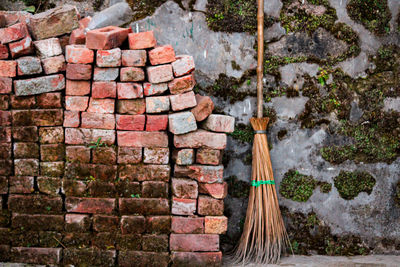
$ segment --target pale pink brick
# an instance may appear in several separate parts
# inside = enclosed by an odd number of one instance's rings
[[[90,98],[88,112],[97,113],[114,113],[115,107],[115,100],[113,99],[100,99]]]
[[[211,196],[214,198],[219,199],[223,199],[227,196],[228,192],[228,186],[226,182],[222,183],[214,183],[210,184],[206,183],[199,183],[199,193],[204,194],[206,194]]]
[[[79,127],[80,123],[80,115],[79,111],[70,111],[66,110],[65,112],[64,110],[64,119],[63,126],[66,127]]]
[[[153,49],[149,51],[149,58],[150,62],[152,65],[156,65],[168,63],[175,61],[175,53],[173,47],[170,45],[166,45],[164,46],[160,46]]]
[[[181,198],[192,199],[196,199],[198,196],[198,185],[196,181],[189,179],[177,178],[173,178],[172,181],[172,192],[174,196],[174,197]]]
[[[190,91],[193,89],[196,83],[193,74],[189,74],[191,75],[184,76],[177,78],[174,79],[170,82],[168,84],[169,89],[171,94],[179,94]]]
[[[147,54],[146,50],[122,50],[122,66],[129,66],[138,67],[142,67],[146,65],[147,55]]]
[[[115,49],[107,50],[98,50],[97,52],[96,59],[96,63],[98,67],[117,67],[121,66],[121,49],[119,48],[113,48]]]
[[[83,112],[81,115],[81,121],[82,119],[81,126],[83,128],[87,128],[106,129],[111,130],[115,128],[115,118],[114,114],[105,114],[97,113]]]
[[[143,152],[144,159],[144,163],[149,164],[168,164],[169,162],[169,148],[144,148],[144,154]]]
[[[0,76],[5,77],[15,77],[17,74],[17,63],[16,61],[8,60],[0,60]]]
[[[172,211],[171,211],[173,215],[192,215],[196,212],[196,208],[197,200],[195,199],[189,199],[173,198],[172,205]]]
[[[130,99],[143,98],[143,88],[141,84],[137,83],[118,83],[117,85],[118,99]]]
[[[57,38],[49,38],[49,39],[34,41],[34,45],[36,49],[37,55],[41,58],[45,58],[50,57],[57,56],[62,54],[62,50],[59,39]]]
[[[185,217],[173,216],[172,219],[171,226],[171,230],[173,233],[180,234],[203,234],[204,232],[204,218],[202,217]]]
[[[172,252],[171,258],[172,262],[172,266],[221,266],[222,264],[222,252],[220,251],[218,252]]]
[[[52,74],[65,71],[66,69],[66,64],[65,60],[64,55],[58,55],[60,56],[51,57],[43,59],[42,58],[42,63],[45,74]]]
[[[0,77],[0,94],[8,94],[12,92],[12,78],[4,77]]]
[[[145,115],[123,115],[117,114],[116,117],[117,130],[126,130],[139,131],[143,131],[145,126]]]
[[[92,82],[92,97],[95,98],[116,98],[117,84],[115,81],[108,81],[100,82],[102,81]]]
[[[75,128],[65,128],[65,142],[66,144],[75,145],[83,145],[83,144],[87,145],[93,143],[95,143],[100,137],[102,142],[109,145],[110,145],[114,144],[116,135],[114,130],[91,129]]]
[[[186,93],[175,95],[170,95],[170,99],[171,107],[173,111],[178,111],[190,108],[195,107],[197,103],[196,100],[195,95],[193,91],[191,91]]]
[[[186,55],[178,55],[180,56],[176,56],[176,61],[172,63],[173,70],[175,77],[186,75],[192,72],[195,68],[194,60],[192,56]]]
[[[157,66],[147,67],[147,71],[148,79],[150,83],[160,83],[167,82],[173,80],[172,65],[168,64],[167,65],[163,65]]]
[[[203,129],[210,130],[216,132],[223,132],[230,133],[234,131],[235,118],[231,116],[216,114],[211,114],[207,118],[202,125]]]
[[[66,110],[75,111],[86,111],[86,110],[88,106],[89,97],[81,96],[66,96],[65,99],[65,106]]]
[[[226,147],[227,139],[226,134],[209,132],[204,130],[197,130],[197,131],[181,135],[174,135],[174,143],[175,147],[180,148],[201,148],[201,147],[213,149],[225,149]]]
[[[211,234],[170,234],[170,249],[173,251],[219,251],[219,235]]]

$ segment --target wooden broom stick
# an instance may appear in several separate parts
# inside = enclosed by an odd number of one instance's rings
[[[258,4],[257,19],[257,46],[258,44],[257,57],[257,118],[263,118],[263,78],[264,44],[264,0],[257,0]]]

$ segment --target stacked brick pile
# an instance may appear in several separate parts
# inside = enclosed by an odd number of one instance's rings
[[[0,174],[1,211],[0,224],[0,261],[32,263],[101,266],[167,266],[171,261],[173,266],[202,265],[219,265],[222,257],[219,246],[219,236],[227,230],[223,200],[227,193],[227,185],[223,181],[222,151],[226,146],[226,132],[233,132],[234,119],[228,116],[212,114],[213,104],[209,97],[194,94],[194,62],[192,56],[176,56],[171,45],[158,46],[152,32],[132,33],[131,30],[112,26],[87,32],[85,37],[83,29],[91,18],[78,21],[75,9],[62,7],[53,11],[31,17],[27,28],[26,19],[6,13],[0,16],[5,22],[0,30]],[[13,54],[13,44],[31,38],[29,49]],[[52,30],[43,30],[46,19]],[[66,31],[59,23],[67,25]]]

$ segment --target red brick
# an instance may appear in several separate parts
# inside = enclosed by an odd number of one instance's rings
[[[191,111],[194,115],[197,121],[202,121],[208,117],[212,112],[214,108],[214,104],[212,100],[209,96],[202,96],[198,94],[195,95],[197,104]]]
[[[118,141],[118,146],[139,147],[168,147],[168,135],[164,132],[153,132],[133,131],[117,131]]]
[[[38,228],[42,231],[63,231],[64,227],[64,215],[47,215],[35,214],[31,215],[21,214],[13,214],[12,219],[12,228],[21,228],[25,231],[30,231],[32,230],[37,232]]]
[[[197,150],[196,157],[196,162],[200,164],[207,165],[217,165],[221,164],[222,160],[223,153],[221,150],[209,149],[205,148],[201,148]]]
[[[61,93],[44,93],[37,96],[37,104],[39,108],[44,108],[42,109],[51,108],[60,108],[62,107],[61,98],[62,98]]]
[[[42,63],[45,74],[52,74],[65,71],[66,69],[66,65],[64,55],[58,55],[60,56],[51,57],[43,59],[42,58]]]
[[[208,234],[225,234],[227,230],[228,225],[228,221],[227,217],[223,216],[206,216],[205,219],[205,233]]]
[[[162,131],[167,129],[168,123],[168,115],[146,115],[146,131],[152,132],[153,131]]]
[[[149,82],[152,83],[160,83],[167,82],[173,80],[172,65],[168,64],[164,65],[148,67],[146,69]]]
[[[154,198],[120,198],[119,203],[120,213],[123,215],[129,214],[152,215],[169,215],[169,204],[168,199]]]
[[[81,115],[82,119],[81,126],[83,128],[91,128],[104,129],[108,129],[110,130],[115,129],[115,118],[114,114],[105,114],[97,113],[83,112]]]
[[[147,54],[146,50],[122,50],[122,66],[138,67],[142,67],[146,65],[147,55]]]
[[[0,59],[8,59],[9,55],[8,49],[7,45],[0,44]]]
[[[108,82],[107,81],[103,82],[98,81],[92,83],[92,97],[95,98],[115,98],[116,96],[116,90],[117,86],[116,82],[112,81]]]
[[[33,126],[28,126],[30,127],[13,127],[13,130],[12,135],[14,139],[14,141],[33,142],[37,142],[39,138],[38,136],[38,132],[37,127]],[[10,134],[9,138],[10,139],[6,138],[7,142],[11,142],[11,129],[6,127],[7,128],[0,128],[1,131],[1,129],[5,129],[7,133],[6,135]],[[0,130],[0,132],[0,138],[2,135]]]
[[[86,48],[85,45],[67,45],[65,49],[65,56],[66,60],[68,63],[81,64],[88,64],[93,63],[94,59],[94,54],[93,50]]]
[[[62,214],[62,201],[61,197],[51,197],[40,195],[10,195],[8,201],[8,206],[10,210],[17,213],[34,214]]]
[[[9,44],[9,47],[12,58],[15,58],[20,57],[25,55],[29,55],[34,53],[34,49],[32,40],[30,36],[28,36],[23,39],[19,41],[15,42]]]
[[[48,177],[39,177],[37,178],[37,182],[38,188],[40,193],[42,193],[53,196],[58,196],[60,191],[62,180],[58,177],[54,178]]]
[[[230,133],[234,131],[234,128],[235,118],[231,116],[216,114],[212,114],[208,116],[208,117],[202,125],[204,129],[216,132],[223,132]]]
[[[130,114],[132,115],[141,114],[145,113],[146,109],[145,99],[133,99],[131,100],[118,100],[117,105],[117,112],[121,114]]]
[[[78,23],[79,23],[79,28],[83,29],[88,27],[89,23],[90,23],[92,18],[91,16],[87,16],[87,17],[80,19]]]
[[[19,96],[11,95],[11,107],[15,109],[29,109],[35,107],[36,103],[36,99],[35,96]]]
[[[174,215],[193,215],[196,211],[196,206],[197,200],[195,199],[191,199],[175,198],[174,196],[172,203],[172,208],[171,213]]]
[[[220,133],[215,133],[209,132],[202,130],[198,130],[193,132],[181,135],[174,135],[174,143],[175,147],[180,148],[199,148],[201,147],[213,149],[225,149],[227,140],[226,134]]]
[[[11,159],[12,157],[12,150],[11,143],[4,143],[0,142],[0,158],[3,159]]]
[[[228,190],[228,186],[226,182],[222,183],[214,183],[210,184],[206,183],[199,183],[199,193],[206,194],[207,194],[217,199],[223,199],[227,196]]]
[[[172,266],[213,266],[217,267],[222,265],[222,252],[172,252],[172,257],[171,255],[172,262]]]
[[[16,75],[17,63],[16,61],[8,60],[0,60],[0,76],[7,77],[15,77]]]
[[[169,162],[169,148],[144,148],[144,163],[153,164],[168,164]]]
[[[8,110],[9,106],[9,102],[10,96],[8,95],[0,95],[0,110]]]
[[[134,251],[130,250],[126,251],[121,250],[118,257],[118,262],[121,267],[144,266],[149,267],[168,266],[170,260],[169,253],[165,252],[156,252]]]
[[[22,247],[12,247],[11,250],[11,262],[17,262],[33,264],[48,264],[52,265],[52,264],[56,265],[60,263],[61,256],[62,252],[62,248],[44,248]]]
[[[0,29],[0,42],[1,44],[5,44],[22,39],[28,35],[28,29],[25,23],[18,23],[6,28],[4,28]]]
[[[63,161],[65,157],[65,148],[64,144],[45,144],[47,145],[42,144],[40,147],[40,153],[41,161]]]
[[[20,142],[16,142],[13,144],[14,158],[39,158],[39,147],[37,143],[30,143]]]
[[[165,182],[169,181],[170,175],[170,165],[152,165],[146,164],[148,165],[118,165],[119,177],[121,180],[138,181],[163,181]]]
[[[171,217],[169,216],[151,216],[146,218],[146,232],[151,233],[165,233],[169,234],[171,230]]]
[[[71,128],[66,128],[65,131],[65,142],[66,144],[77,145],[95,143],[101,136],[101,142],[110,145],[114,144],[115,140],[115,131],[113,130],[90,129]]]
[[[138,131],[142,131],[144,130],[145,122],[145,115],[121,115],[117,114],[116,117],[116,124],[117,130],[125,130]]]
[[[9,193],[12,194],[29,194],[33,192],[34,192],[34,177],[32,176],[11,176],[13,177],[9,177]]]
[[[93,230],[97,232],[112,232],[117,230],[118,228],[119,223],[119,219],[117,216],[101,215],[94,215],[93,218]]]
[[[178,55],[180,56],[176,56],[176,61],[172,62],[173,71],[176,78],[177,77],[185,75],[186,75],[192,72],[195,68],[194,60],[192,56],[186,55]]]
[[[2,77],[0,77],[0,94],[8,94],[12,92],[12,78]]]
[[[86,41],[86,36],[84,32],[84,29],[76,29],[72,31],[69,39],[69,43],[70,45],[77,44],[84,45]]]
[[[193,89],[196,83],[193,73],[189,75],[180,77],[175,79],[168,83],[168,86],[171,94],[179,94],[190,91]]]
[[[185,179],[173,178],[172,181],[172,192],[175,197],[179,198],[196,199],[198,196],[198,185],[196,181],[189,179]]]
[[[84,259],[84,265],[89,266],[115,266],[116,250],[110,250],[94,248],[68,248],[63,250],[63,266],[82,266],[82,259]],[[115,240],[112,237],[111,240]]]
[[[63,127],[42,127],[39,129],[40,143],[44,144],[48,144],[63,143],[64,141],[64,131]]]
[[[176,164],[181,165],[188,165],[193,164],[195,156],[194,150],[192,149],[181,149],[179,150],[174,150],[172,154],[172,157]]]
[[[66,127],[79,127],[80,123],[80,112],[78,111],[70,111],[66,110],[65,112],[64,110],[64,119],[63,126]]]
[[[199,215],[214,215],[218,216],[223,215],[224,209],[224,203],[222,199],[215,199],[211,197],[207,196],[204,196],[200,195],[198,199],[198,204],[197,211]]]
[[[149,51],[149,58],[150,62],[152,65],[156,65],[168,63],[175,61],[175,53],[173,47],[170,45],[166,45],[164,46],[160,46],[153,49]]]
[[[67,78],[66,83],[66,94],[68,95],[72,95],[81,96],[86,95],[90,93],[90,82],[88,81],[80,81],[68,80]]]
[[[219,251],[219,235],[207,234],[171,234],[170,239],[170,249],[173,251]]]
[[[12,116],[11,118],[11,113],[10,111],[6,111],[0,110],[0,126],[10,126],[11,124]]]
[[[85,146],[66,146],[66,158],[68,162],[72,162],[89,163],[90,161],[90,148],[89,148]]]
[[[121,219],[121,230],[122,234],[140,234],[144,232],[145,230],[146,224],[145,217],[141,216],[122,216]]]
[[[200,217],[183,217],[173,216],[172,219],[171,230],[173,233],[180,234],[203,234],[204,232],[204,218]]]
[[[146,100],[146,112],[149,113],[157,113],[166,112],[170,110],[170,101],[168,96],[155,96],[151,97],[147,97]]]
[[[144,181],[142,184],[142,192],[141,197],[150,198],[168,198],[168,187],[169,189],[168,183],[159,181]]]
[[[99,147],[97,148],[92,150],[92,162],[95,163],[102,164],[111,165],[116,163],[117,155],[115,149],[112,147]]]
[[[98,50],[96,56],[96,65],[99,67],[117,67],[121,66],[121,49],[119,48],[113,48],[115,49],[107,50]]]
[[[142,81],[145,79],[145,75],[143,70],[142,68],[134,67],[122,67],[120,71],[120,80],[123,81]]]
[[[65,217],[65,230],[69,232],[84,232],[89,231],[91,223],[91,219],[90,219],[89,215],[75,214],[66,214]]]
[[[65,106],[66,110],[75,111],[87,111],[85,110],[89,107],[88,106],[89,97],[83,96],[66,96],[65,99]]]
[[[152,84],[152,83],[145,82],[144,84],[143,82],[144,93],[146,96],[159,95],[163,94],[164,92],[168,90],[168,86],[167,83]]]
[[[89,31],[86,35],[86,46],[91,49],[98,49],[96,50],[104,49],[106,50],[118,47],[124,42],[128,35],[129,30],[122,28],[114,26],[108,26],[106,27]]]
[[[83,213],[106,214],[110,214],[115,208],[115,199],[107,198],[84,198],[70,197],[66,197],[65,204],[67,212]]]
[[[118,164],[133,164],[141,162],[142,158],[142,148],[119,147],[118,147]]]
[[[64,161],[60,161],[62,162],[41,162],[40,165],[40,174],[41,176],[56,177],[60,177],[64,175]]]
[[[191,91],[186,93],[175,95],[170,95],[170,97],[171,107],[173,111],[178,111],[183,110],[189,108],[195,107],[197,103],[196,102],[195,96],[193,91]]]
[[[89,80],[91,79],[92,71],[92,67],[91,65],[81,64],[74,64],[68,63],[67,66],[66,71],[66,75],[67,79],[74,80]]]
[[[130,99],[143,98],[143,88],[141,84],[137,83],[119,83],[117,84],[118,94],[118,99]]]
[[[0,160],[0,175],[4,176],[8,176],[12,175],[12,160]]]
[[[88,112],[97,113],[114,113],[115,107],[115,100],[113,99],[100,99],[90,98]]]
[[[62,125],[63,121],[63,113],[62,109],[43,109],[41,110],[13,110],[12,113],[13,121],[13,125],[18,126],[53,126]]]
[[[153,31],[146,31],[148,32],[131,33],[128,35],[129,43],[129,48],[133,50],[141,49],[150,48],[154,47],[156,44],[156,39],[155,39]]]
[[[11,143],[11,138],[12,134],[11,127],[0,127],[0,143],[6,142],[7,143]],[[13,139],[14,137],[15,141],[19,141],[20,140],[13,135]]]

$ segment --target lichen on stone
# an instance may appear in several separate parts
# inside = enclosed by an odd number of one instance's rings
[[[305,175],[300,173],[296,170],[292,169],[285,173],[282,181],[280,185],[280,194],[284,197],[291,200],[301,202],[305,202],[312,196],[313,192],[317,185],[317,183],[312,176]]]
[[[341,171],[338,176],[334,177],[334,184],[342,198],[348,200],[354,199],[360,192],[365,192],[370,195],[376,182],[375,178],[367,172],[363,171],[356,171],[352,172],[348,171]]]

